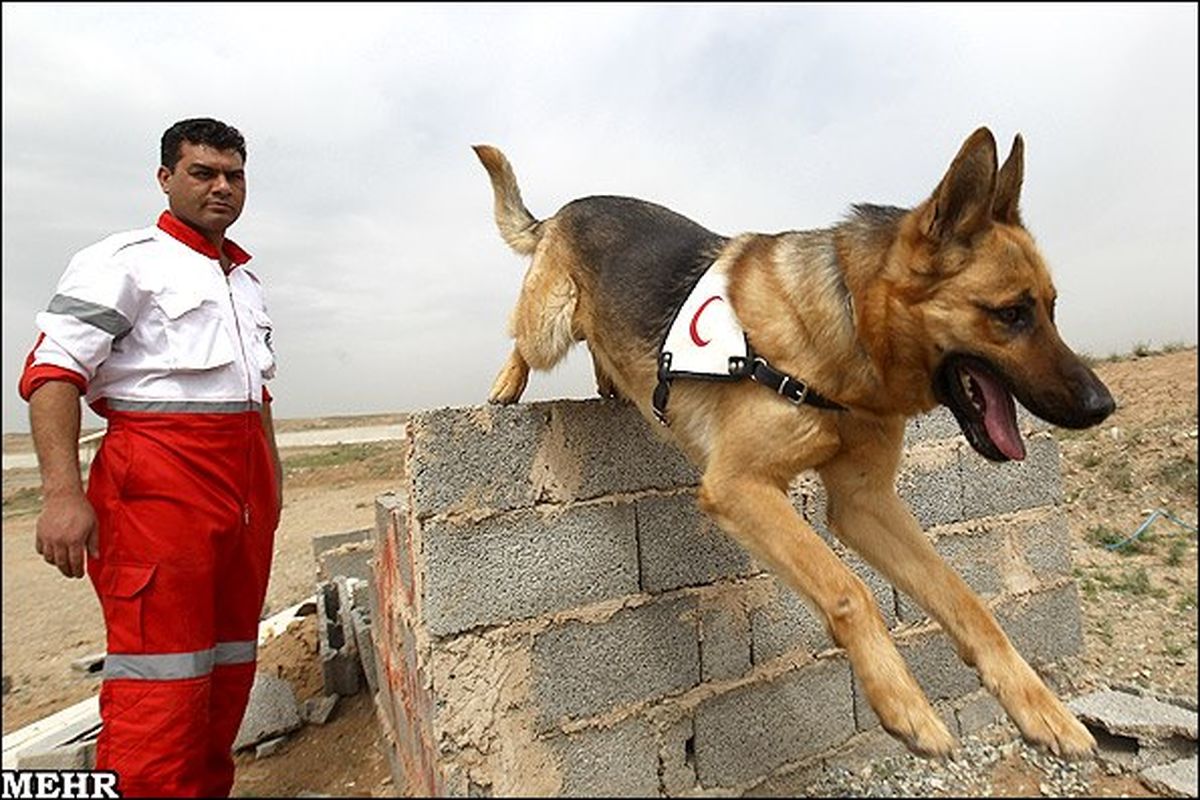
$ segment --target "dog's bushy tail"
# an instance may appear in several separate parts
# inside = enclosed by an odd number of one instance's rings
[[[524,205],[515,175],[509,162],[500,150],[489,145],[474,145],[473,149],[488,173],[493,186],[495,219],[501,234],[510,247],[520,254],[528,255],[533,253],[541,236],[540,223]]]

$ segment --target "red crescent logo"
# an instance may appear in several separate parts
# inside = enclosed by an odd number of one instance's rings
[[[689,331],[692,341],[699,347],[704,347],[712,341],[710,340],[702,340],[697,330],[697,326],[700,317],[707,307],[714,301],[721,301],[721,296],[712,296],[703,302],[693,316],[689,327]]]

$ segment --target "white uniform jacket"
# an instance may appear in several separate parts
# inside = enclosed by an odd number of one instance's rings
[[[164,211],[156,226],[113,235],[75,254],[67,267],[46,310],[35,317],[41,334],[29,356],[19,390],[25,399],[46,380],[67,380],[79,386],[90,406],[103,416],[108,409],[119,411],[230,413],[252,410],[270,398],[264,383],[276,373],[271,336],[272,328],[259,278],[243,266],[251,256],[228,239],[223,250],[234,264],[226,275],[214,247],[195,231]]]

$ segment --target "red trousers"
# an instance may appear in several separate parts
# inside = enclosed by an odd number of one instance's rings
[[[243,717],[254,676],[258,625],[267,585],[278,513],[274,464],[258,410],[235,413],[168,413],[110,412],[108,431],[91,468],[87,493],[99,520],[99,557],[88,561],[88,574],[99,597],[107,631],[107,652],[100,701],[102,728],[97,744],[96,768],[118,772],[118,789],[125,796],[228,796],[233,780],[232,745]]]

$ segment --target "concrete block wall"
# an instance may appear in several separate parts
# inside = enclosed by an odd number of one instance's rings
[[[409,416],[406,476],[398,491],[378,498],[372,628],[378,678],[377,704],[397,788],[420,795],[666,795],[753,792],[777,775],[809,765],[854,738],[879,728],[843,656],[809,607],[699,513],[694,501],[699,474],[630,407],[614,401],[591,400],[435,410]],[[1023,464],[990,465],[969,449],[948,413],[937,412],[910,423],[898,486],[939,550],[992,607],[1019,649],[1035,665],[1077,653],[1081,646],[1081,618],[1070,562],[1056,444],[1040,422],[1023,415],[1029,455]],[[802,475],[791,489],[794,503],[870,586],[905,658],[952,730],[966,732],[996,718],[999,711],[935,623],[825,531],[824,493],[816,479]]]

